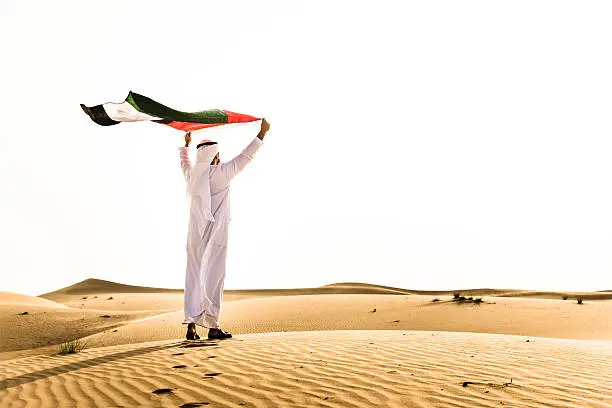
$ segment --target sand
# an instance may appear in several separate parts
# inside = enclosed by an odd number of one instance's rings
[[[130,312],[97,310],[78,310],[44,299],[31,296],[2,292],[0,296],[0,326],[2,334],[2,341],[0,341],[0,357],[9,358],[20,356],[9,352],[33,349],[51,344],[57,344],[77,338],[85,337],[92,334],[117,327],[128,321],[140,319],[158,314],[157,312],[141,311]]]
[[[206,403],[210,406],[297,407],[306,406],[363,407],[499,407],[612,407],[612,292],[585,293],[538,292],[502,289],[470,289],[460,293],[481,296],[483,303],[453,300],[453,291],[428,292],[354,283],[333,284],[319,288],[226,291],[221,324],[236,335],[234,339],[214,342],[204,341],[185,349],[181,290],[145,288],[92,279],[37,297],[0,292],[0,407],[9,406],[126,406],[180,406],[190,403]],[[87,348],[78,354],[58,356],[58,343],[80,338]],[[168,393],[153,394],[153,390],[168,388]],[[586,300],[581,306],[573,299],[579,297]]]
[[[236,339],[214,342],[201,342],[201,347],[182,348],[183,342],[171,341],[144,343],[87,350],[72,356],[32,357],[0,363],[0,406],[31,406],[178,407],[190,403],[199,403],[214,407],[497,407],[609,407],[612,403],[612,346],[611,342],[566,340],[490,334],[408,331],[336,331],[279,333],[243,335]],[[152,392],[165,389],[170,392],[157,394]]]
[[[294,331],[329,330],[435,330],[522,335],[571,339],[587,339],[612,340],[612,302],[592,301],[579,306],[576,302],[557,300],[502,298],[484,298],[485,303],[478,305],[471,303],[453,302],[451,297],[439,297],[440,302],[432,302],[433,297],[416,295],[410,296],[349,294],[343,295],[322,295],[280,296],[229,301],[223,305],[221,325],[231,332],[239,334]],[[90,345],[96,347],[182,338],[185,328],[181,323],[184,313],[180,310],[140,321],[127,323],[115,330],[105,330],[86,338]]]

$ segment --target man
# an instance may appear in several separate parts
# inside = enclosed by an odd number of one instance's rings
[[[200,338],[196,331],[196,325],[209,328],[208,339],[232,338],[231,334],[220,329],[218,324],[224,288],[229,219],[229,183],[250,161],[263,142],[265,136],[270,127],[269,123],[263,118],[259,134],[239,155],[228,162],[221,163],[216,142],[205,140],[198,144],[196,162],[192,169],[188,156],[188,150],[191,140],[190,131],[185,136],[185,147],[179,147],[182,171],[188,184],[188,194],[191,200],[188,232],[186,277],[185,282],[184,308],[185,318],[182,324],[188,324],[186,339],[195,340]]]

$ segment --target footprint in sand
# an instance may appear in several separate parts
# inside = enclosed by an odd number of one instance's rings
[[[191,403],[187,403],[180,406],[179,408],[193,408],[202,406],[209,405],[209,402],[189,402]]]
[[[171,368],[175,369],[185,368],[188,366],[184,365],[176,365]]]
[[[213,377],[223,374],[221,373],[206,373],[205,376],[209,377]]]

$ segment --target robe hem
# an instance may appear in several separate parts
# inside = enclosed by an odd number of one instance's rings
[[[199,315],[194,317],[190,316],[186,316],[182,324],[190,324],[192,323],[205,328],[219,328],[218,318],[212,315],[208,314],[204,312]]]

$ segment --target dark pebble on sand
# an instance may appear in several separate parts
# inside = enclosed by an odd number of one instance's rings
[[[187,403],[180,406],[179,408],[193,408],[202,406],[209,405],[209,402],[189,402],[191,403]]]
[[[27,315],[30,313],[26,311],[22,313],[19,313],[19,315]]]
[[[212,377],[217,376],[223,373],[206,373],[205,376]]]
[[[152,391],[152,393],[157,394],[162,394],[171,393],[172,391],[172,389],[168,388],[163,388],[159,389]]]
[[[184,365],[178,365],[171,367],[174,369],[185,368],[188,366]]]

